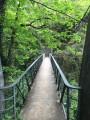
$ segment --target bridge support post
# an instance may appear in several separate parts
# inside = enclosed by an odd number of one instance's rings
[[[67,120],[69,120],[69,106],[70,102],[69,97],[69,88],[67,86]]]
[[[43,53],[43,60],[45,57],[45,53]]]
[[[13,110],[14,118],[16,118],[16,107],[15,94],[15,85],[13,88]]]

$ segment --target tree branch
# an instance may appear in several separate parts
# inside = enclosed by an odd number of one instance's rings
[[[47,25],[46,24],[39,26],[35,27],[37,26],[33,26],[30,22],[30,24],[21,24],[21,27],[28,26],[30,26],[36,29],[47,28]]]
[[[79,22],[80,21],[74,18],[69,15],[66,14],[66,13],[58,11],[58,10],[51,8],[42,3],[38,2],[34,0],[29,0],[31,1],[41,5],[47,8],[59,13],[64,14],[64,15],[69,17]]]
[[[87,9],[82,18],[81,20],[82,22],[85,17],[87,13],[90,8],[90,4]]]
[[[35,22],[37,22],[35,20],[30,23],[28,24],[21,24],[21,27],[28,26],[30,26],[36,29],[46,28],[47,26],[48,25],[44,24],[40,26],[36,27],[37,26],[31,25]],[[45,19],[52,19],[48,17],[44,17],[46,18],[42,18]],[[37,18],[39,19],[35,19],[37,20],[41,20],[41,18]]]

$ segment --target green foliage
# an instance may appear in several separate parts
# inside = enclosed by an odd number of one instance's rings
[[[35,56],[39,55],[42,51],[42,47],[44,46],[48,46],[48,48],[51,48],[53,52],[63,53],[63,52],[67,53],[68,52],[71,54],[78,55],[82,55],[82,49],[81,51],[80,46],[82,43],[82,38],[75,29],[74,25],[78,25],[78,21],[74,19],[80,20],[83,16],[90,2],[89,1],[79,0],[80,1],[74,0],[73,1],[67,0],[52,0],[54,1],[43,0],[37,1],[41,3],[41,4],[33,2],[32,0],[8,0],[6,4],[5,17],[4,16],[3,31],[2,43],[3,59],[2,57],[3,68],[5,79],[5,83],[7,84],[11,83],[26,69],[30,62],[32,62],[35,58]],[[75,46],[68,45],[75,41]],[[86,31],[86,26],[84,26],[82,31]],[[1,17],[0,17],[1,20],[3,18]],[[68,17],[68,15],[70,16],[72,17]]]
[[[3,18],[0,14],[0,20],[4,19],[3,26],[2,47],[2,58],[3,68],[5,80],[5,85],[8,85],[12,83],[27,67],[38,55],[42,53],[42,47],[44,46],[48,46],[48,48],[51,48],[53,52],[58,53],[68,53],[72,55],[82,55],[83,42],[82,44],[83,39],[82,35],[78,33],[75,29],[79,24],[78,20],[81,20],[87,8],[90,3],[90,0],[52,0],[54,1],[48,0],[36,0],[41,3],[41,4],[33,2],[33,0],[7,0],[5,12],[5,17]],[[77,70],[79,69],[78,65],[74,59],[69,59],[69,60],[66,65],[67,65],[66,70],[69,67],[74,66],[71,68],[75,68]],[[69,80],[73,80],[72,84],[75,85],[75,78],[70,74],[68,74],[68,76]],[[86,31],[86,25],[82,26],[84,27],[78,26],[85,31]],[[8,115],[7,114],[7,119],[10,119]],[[75,44],[71,46],[72,43]],[[83,34],[85,34],[84,31]],[[80,33],[82,32],[81,30]]]

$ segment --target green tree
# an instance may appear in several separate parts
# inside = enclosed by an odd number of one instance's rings
[[[71,47],[68,43],[72,41],[75,39],[73,43],[76,42],[80,41],[80,39],[77,40],[78,37],[77,33],[75,34],[72,33],[77,31],[75,31],[75,24],[77,25],[82,17],[88,5],[88,2],[83,2],[85,3],[85,7],[83,10],[83,3],[81,6],[80,3],[81,0],[77,2],[75,1],[58,1],[54,0],[52,1],[42,0],[38,2],[34,0],[11,0],[7,2],[7,4],[5,14],[5,18],[4,22],[3,33],[2,48],[3,52],[3,65],[4,75],[7,80],[5,81],[14,81],[14,80],[26,67],[24,66],[27,66],[27,62],[35,57],[35,55],[41,53],[41,49],[43,46],[47,46],[53,50],[55,52],[62,53],[62,51],[67,49],[66,48],[67,46]],[[14,73],[11,71],[15,71]]]

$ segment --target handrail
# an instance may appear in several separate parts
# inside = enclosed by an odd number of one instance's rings
[[[50,53],[50,58],[52,66],[55,76],[57,87],[58,85],[57,89],[60,94],[60,103],[62,103],[63,108],[66,120],[81,120],[80,115],[81,117],[80,112],[80,104],[82,89],[81,87],[78,87],[70,85],[61,69],[56,61],[52,55]]]
[[[50,53],[50,55],[55,63],[57,67],[57,68],[61,75],[63,79],[65,85],[70,88],[77,89],[81,89],[81,87],[78,87],[70,85],[65,76],[58,64],[52,55]]]
[[[0,88],[0,93],[1,95],[3,91],[4,95],[3,93],[4,97],[5,98],[0,99],[0,105],[3,104],[4,104],[5,107],[2,109],[0,109],[0,120],[7,119],[8,115],[9,117],[12,116],[16,117],[17,109],[15,108],[20,108],[24,103],[25,99],[27,95],[30,90],[32,83],[33,85],[34,79],[39,68],[42,62],[44,57],[45,57],[45,54],[43,54],[37,58],[26,70],[22,73],[20,77],[15,80],[15,82],[8,86],[7,86]]]
[[[28,68],[19,76],[20,77],[16,79],[15,82],[8,86],[0,87],[0,90],[7,89],[11,87],[15,86],[15,84],[17,84],[20,80],[27,72],[38,60],[42,55],[40,55]]]

